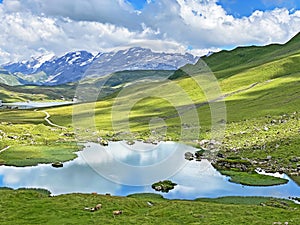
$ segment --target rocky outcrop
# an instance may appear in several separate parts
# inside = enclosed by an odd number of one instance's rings
[[[200,147],[204,150],[214,150],[219,149],[219,148],[221,144],[221,143],[215,140],[204,140],[206,139],[199,141],[198,143]]]
[[[250,161],[239,159],[221,159],[212,163],[213,166],[219,170],[229,170],[233,169],[237,171],[245,172],[252,171],[253,169],[253,167]]]
[[[197,161],[201,161],[202,157],[203,158],[205,152],[206,151],[202,149],[197,151],[194,154],[190,152],[186,152],[184,155],[185,159],[191,161],[195,159]]]

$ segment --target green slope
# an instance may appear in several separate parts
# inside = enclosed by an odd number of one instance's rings
[[[40,190],[10,190],[0,190],[0,201],[3,206],[0,211],[0,215],[2,219],[1,224],[5,225],[26,224],[99,224],[166,224],[170,225],[195,224],[208,224],[212,225],[227,224],[264,225],[280,222],[275,224],[300,224],[299,210],[299,206],[289,201],[277,199],[265,198],[245,198],[233,197],[214,199],[202,199],[195,201],[167,200],[153,194],[134,195],[127,197],[105,196],[94,194],[72,194],[50,197],[46,191]],[[93,207],[98,203],[102,204],[102,208],[98,211],[92,212],[88,210],[83,210],[87,207]],[[113,216],[113,210],[123,210],[122,214],[117,216]],[[152,206],[148,206],[148,202],[152,202]]]
[[[230,51],[225,50],[212,55],[208,57],[203,57],[201,58],[210,68],[215,74],[219,78],[224,78],[246,70],[250,68],[256,67],[260,65],[287,57],[296,54],[300,52],[300,33],[285,44],[282,45],[278,44],[274,44],[266,46],[261,46],[239,47]]]
[[[300,36],[298,35],[285,45],[274,45],[263,47],[246,47],[227,52],[224,65],[220,67],[220,63],[224,57],[224,52],[216,53],[206,59],[216,71],[215,74],[228,74],[219,78],[219,84],[225,98],[228,122],[222,147],[223,154],[228,157],[236,155],[247,158],[251,161],[263,161],[269,156],[273,156],[268,164],[261,166],[272,171],[283,170],[287,173],[293,173],[298,163],[290,161],[296,157],[300,157],[298,146],[300,142],[298,131],[300,114],[298,113],[300,104],[299,92],[300,84]],[[118,131],[124,131],[124,126],[119,126],[117,130],[113,129],[111,114],[116,98],[120,104],[125,105],[137,96],[142,96],[145,90],[160,97],[151,97],[140,99],[130,111],[130,131],[134,133],[136,138],[147,139],[153,137],[149,124],[153,118],[161,117],[166,124],[158,124],[156,128],[168,127],[166,136],[155,137],[159,139],[179,140],[182,130],[182,122],[174,107],[186,107],[188,103],[185,98],[179,96],[178,92],[174,91],[174,83],[182,88],[197,107],[201,126],[199,139],[209,138],[211,126],[210,122],[211,116],[209,105],[202,104],[207,100],[201,89],[192,78],[182,77],[169,82],[162,83],[159,87],[149,84],[142,88],[138,86],[132,87],[128,95],[97,102],[95,109],[95,123],[99,133],[103,135],[108,134],[107,138],[118,138]],[[61,110],[70,114],[62,114],[58,108],[50,110],[54,115],[53,120],[66,125],[72,125],[71,115],[72,111],[71,107],[65,107]],[[125,114],[120,113],[117,122],[121,124],[128,119]],[[198,67],[189,65],[188,71],[197,72]],[[82,125],[90,122],[89,118],[82,117]],[[197,78],[205,75],[200,72],[193,75]],[[284,121],[283,123],[271,124],[272,120],[279,121]],[[252,167],[259,167],[258,162]],[[248,63],[251,58],[253,63]],[[188,70],[182,67],[182,71]],[[83,113],[89,113],[87,109]]]
[[[166,79],[171,75],[172,75],[174,71],[153,71],[149,70],[133,71],[122,71],[98,78],[87,78],[80,81],[63,85],[55,86],[47,86],[25,85],[20,85],[15,76],[8,74],[2,74],[0,69],[0,98],[5,102],[11,102],[31,100],[32,101],[39,101],[60,100],[62,95],[66,100],[72,100],[75,95],[78,85],[88,93],[99,93],[98,98],[99,99],[112,95],[122,89],[123,86],[128,85],[135,81]],[[2,77],[5,78],[5,82],[1,82]],[[26,80],[31,79],[30,77],[26,76]],[[32,79],[37,79],[36,77],[32,77]]]
[[[298,35],[284,45],[273,45],[262,47],[244,47],[229,51],[217,53],[205,59],[219,79],[219,84],[225,98],[227,118],[226,128],[221,150],[226,157],[237,155],[252,161],[263,160],[269,156],[273,156],[271,160],[263,167],[272,171],[282,170],[287,173],[292,174],[297,167],[297,162],[290,161],[296,157],[300,157],[298,147],[300,143],[299,133],[300,121],[299,107],[300,103],[299,93],[300,81],[300,36]],[[211,138],[211,115],[210,106],[206,104],[207,99],[202,90],[193,78],[177,76],[181,79],[168,80],[158,83],[158,76],[169,77],[168,72],[160,71],[126,71],[113,74],[107,81],[107,77],[82,81],[81,85],[85,87],[87,95],[95,93],[102,84],[105,98],[95,103],[88,103],[76,105],[81,110],[77,111],[71,106],[53,108],[46,110],[50,113],[52,122],[72,129],[72,116],[78,116],[78,126],[84,125],[86,129],[77,129],[78,133],[92,140],[100,136],[104,138],[118,140],[124,137],[121,132],[127,132],[127,121],[133,138],[137,139],[176,140],[181,139],[181,132],[186,128],[182,121],[182,115],[178,114],[177,109],[186,109],[192,105],[196,106],[200,123],[195,129],[200,134],[192,140],[198,140]],[[32,89],[40,91],[49,96],[69,91],[74,91],[75,83],[67,87],[53,87],[52,91],[46,87],[22,87],[27,92]],[[203,79],[206,75],[199,70],[199,65],[190,65],[180,69],[184,71],[193,71],[195,78]],[[22,112],[23,118],[19,116],[14,117],[14,124],[22,123],[24,118],[32,116],[30,111]],[[10,118],[15,114],[21,113],[12,111],[9,115],[0,112],[1,122],[10,122]],[[128,112],[122,107],[116,110],[115,106],[127,106],[132,100],[137,100]],[[145,80],[141,85],[132,85],[135,79]],[[91,134],[85,131],[93,129],[94,124],[97,130]],[[23,92],[17,93],[15,88],[10,90],[18,96]],[[149,75],[155,78],[152,80],[144,79]],[[185,115],[193,119],[190,115],[188,110]],[[273,120],[282,122],[270,124]],[[179,95],[182,91],[187,95]],[[113,112],[118,112],[113,117]],[[196,145],[196,142],[188,143]],[[253,164],[253,168],[259,165]],[[156,119],[160,117],[162,121]]]
[[[63,96],[68,100],[70,100],[74,97],[75,89],[73,85],[63,85],[54,87],[38,86],[26,86],[22,85],[12,86],[4,84],[0,84],[0,99],[4,102],[9,102],[28,101],[26,100],[35,101],[47,101],[60,100],[62,95]]]
[[[20,73],[13,74],[20,80],[21,81],[23,82],[21,83],[33,83],[37,84],[45,82],[48,78],[47,74],[46,74],[43,72],[38,72],[40,73],[29,74],[31,75],[25,74],[27,75]]]
[[[16,85],[20,85],[20,83],[16,77],[12,75],[6,70],[0,67],[0,84],[4,84],[12,86]]]
[[[174,73],[172,80],[159,83],[148,80],[141,85],[131,85],[135,79],[145,79],[149,75],[166,77],[170,75],[164,72],[125,72],[113,74],[108,81],[105,77],[98,79],[85,80],[82,85],[93,94],[104,83],[103,94],[106,98],[94,103],[85,103],[77,105],[82,111],[74,111],[72,106],[58,107],[45,110],[51,115],[51,121],[67,128],[63,130],[49,126],[45,121],[43,112],[30,110],[0,111],[0,149],[11,146],[10,150],[0,153],[0,163],[19,165],[34,165],[40,162],[62,161],[75,158],[73,152],[77,149],[69,142],[75,142],[73,130],[91,140],[101,137],[105,139],[117,140],[123,137],[121,131],[126,130],[123,122],[129,121],[130,130],[136,139],[140,138],[146,140],[153,138],[167,140],[179,140],[182,131],[185,127],[175,107],[189,107],[191,102],[196,106],[201,126],[197,127],[201,132],[197,140],[211,138],[211,114],[209,105],[204,103],[208,100],[202,90],[192,78],[188,77],[186,71],[192,71],[198,79],[206,75],[199,70],[199,64],[194,66],[189,65]],[[257,180],[253,174],[253,168],[260,167],[273,172],[280,171],[289,174],[300,185],[299,163],[298,159],[300,142],[299,130],[300,124],[300,34],[284,45],[271,45],[263,47],[243,47],[230,51],[223,51],[203,59],[213,71],[217,78],[225,99],[227,115],[226,131],[219,151],[227,162],[246,162],[251,166],[246,173],[232,169],[223,172],[231,176],[233,182],[255,185],[270,182],[262,177]],[[6,219],[0,224],[103,224],[271,224],[278,223],[300,224],[298,206],[290,202],[265,198],[252,198],[230,197],[214,199],[200,199],[196,201],[169,201],[153,195],[134,195],[126,198],[91,194],[74,194],[49,197],[43,192],[16,190],[0,190],[0,217]],[[12,87],[5,85],[0,86],[0,98],[10,101],[34,98],[51,99],[61,95],[74,95],[76,83],[65,86],[57,87]],[[116,118],[112,118],[113,107],[119,104],[125,106],[133,99],[139,99],[127,113],[119,110]],[[85,124],[89,129],[79,130],[72,126],[72,113],[80,114],[80,125]],[[102,203],[103,209],[94,213],[84,210],[84,207],[91,207],[98,203]],[[124,214],[114,218],[111,211],[122,209]],[[154,129],[166,131],[165,135],[153,134]],[[182,89],[188,96],[181,96],[175,87]],[[162,118],[165,123],[153,123],[153,119]],[[115,130],[112,119],[120,125]],[[95,126],[97,130],[95,133],[89,132]],[[126,86],[130,92],[122,93]],[[153,203],[152,208],[147,204],[148,200]],[[144,97],[145,92],[152,94]],[[157,77],[153,80],[157,82]]]
[[[284,45],[272,45],[264,47],[243,47],[232,51],[216,53],[206,59],[212,68],[224,68],[228,62],[227,68],[233,71],[242,68],[248,68],[226,77],[219,78],[219,83],[223,94],[227,96],[226,100],[228,120],[231,122],[238,122],[245,119],[258,118],[269,114],[276,116],[286,113],[291,113],[298,110],[299,102],[299,98],[297,98],[299,86],[300,56],[300,40],[299,35]],[[99,101],[96,105],[96,119],[99,130],[111,131],[111,107],[117,94],[122,88],[136,79],[151,75],[152,77],[156,73],[165,76],[169,76],[168,72],[144,71],[126,71],[113,74],[107,81],[105,77],[99,79],[83,81],[81,85],[85,86],[93,92],[106,81],[103,86],[106,94],[112,94],[103,101]],[[162,99],[153,98],[149,98],[138,102],[131,112],[131,121],[133,125],[132,130],[135,132],[149,132],[148,122],[152,116],[161,116],[166,119],[170,126],[174,126],[169,131],[171,135],[175,137],[179,131],[180,127],[180,123],[176,125],[179,118],[173,117],[174,113],[174,106]],[[185,106],[185,99],[178,98],[178,93],[174,92],[172,87],[173,83],[167,81],[158,88],[152,85],[141,87],[129,86],[132,90],[130,95],[120,98],[124,104],[132,97],[140,95],[148,88],[153,90],[158,96],[166,96],[171,99],[176,99],[176,106]],[[195,104],[199,105],[206,100],[202,90],[198,86],[191,78],[176,79],[173,82],[184,90]],[[54,115],[52,119],[67,126],[71,126],[72,110],[70,106],[50,110]],[[199,107],[199,113],[203,132],[209,129],[209,124],[210,114],[208,110],[208,106]],[[256,56],[259,58],[255,60],[255,66],[247,64],[245,58],[250,59]],[[223,66],[219,66],[226,52],[226,62]],[[61,90],[67,90],[69,89],[61,86]],[[245,57],[237,55],[242,52]],[[189,67],[193,70],[193,65]],[[57,87],[53,87],[55,92]]]
[[[238,73],[242,73],[250,69],[272,62],[288,57],[292,56],[300,53],[300,32],[291,39],[291,40],[284,44],[273,44],[266,46],[254,46],[238,47],[233,50],[224,50],[213,54],[208,57],[202,57],[199,61],[203,60],[208,66],[218,79],[224,79],[234,75]],[[175,72],[174,78],[187,77],[185,71],[193,70],[194,66],[190,65],[186,65]]]

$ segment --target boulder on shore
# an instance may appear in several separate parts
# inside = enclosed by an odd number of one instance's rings
[[[100,142],[101,145],[104,146],[108,146],[108,141],[101,139]]]

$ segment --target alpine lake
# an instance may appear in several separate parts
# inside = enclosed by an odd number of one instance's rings
[[[300,196],[300,189],[298,185],[285,174],[269,174],[272,176],[277,176],[288,180],[287,184],[271,186],[247,186],[230,182],[228,177],[221,174],[214,168],[208,160],[204,159],[200,161],[193,160],[189,161],[184,158],[184,152],[194,152],[198,149],[182,144],[174,142],[160,142],[156,145],[139,142],[130,145],[124,141],[118,142],[109,142],[108,146],[103,146],[97,143],[85,143],[82,151],[77,152],[78,157],[74,160],[63,163],[63,167],[56,168],[49,164],[40,164],[36,166],[26,167],[0,166],[0,187],[21,188],[41,188],[48,189],[53,195],[57,195],[69,193],[92,193],[107,194],[121,196],[126,196],[135,193],[158,193],[150,186],[155,182],[167,179],[177,184],[174,189],[166,193],[159,193],[167,199],[183,199],[212,198],[226,196],[263,196],[281,198],[287,198],[296,196]]]

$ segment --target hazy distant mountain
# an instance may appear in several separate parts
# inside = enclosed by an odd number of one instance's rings
[[[12,86],[16,85],[20,85],[21,84],[18,80],[17,77],[11,74],[6,70],[0,67],[0,83],[1,83]]]
[[[51,85],[57,85],[80,80],[84,76],[95,76],[97,77],[119,71],[128,70],[175,70],[186,64],[190,63],[194,64],[199,58],[190,54],[166,53],[157,53],[148,49],[136,47],[125,50],[115,51],[117,52],[100,53],[95,56],[87,51],[83,51],[71,52],[59,57],[52,55],[45,55],[26,61],[11,63],[2,66],[6,69],[6,70],[18,77],[19,81],[24,84]]]

